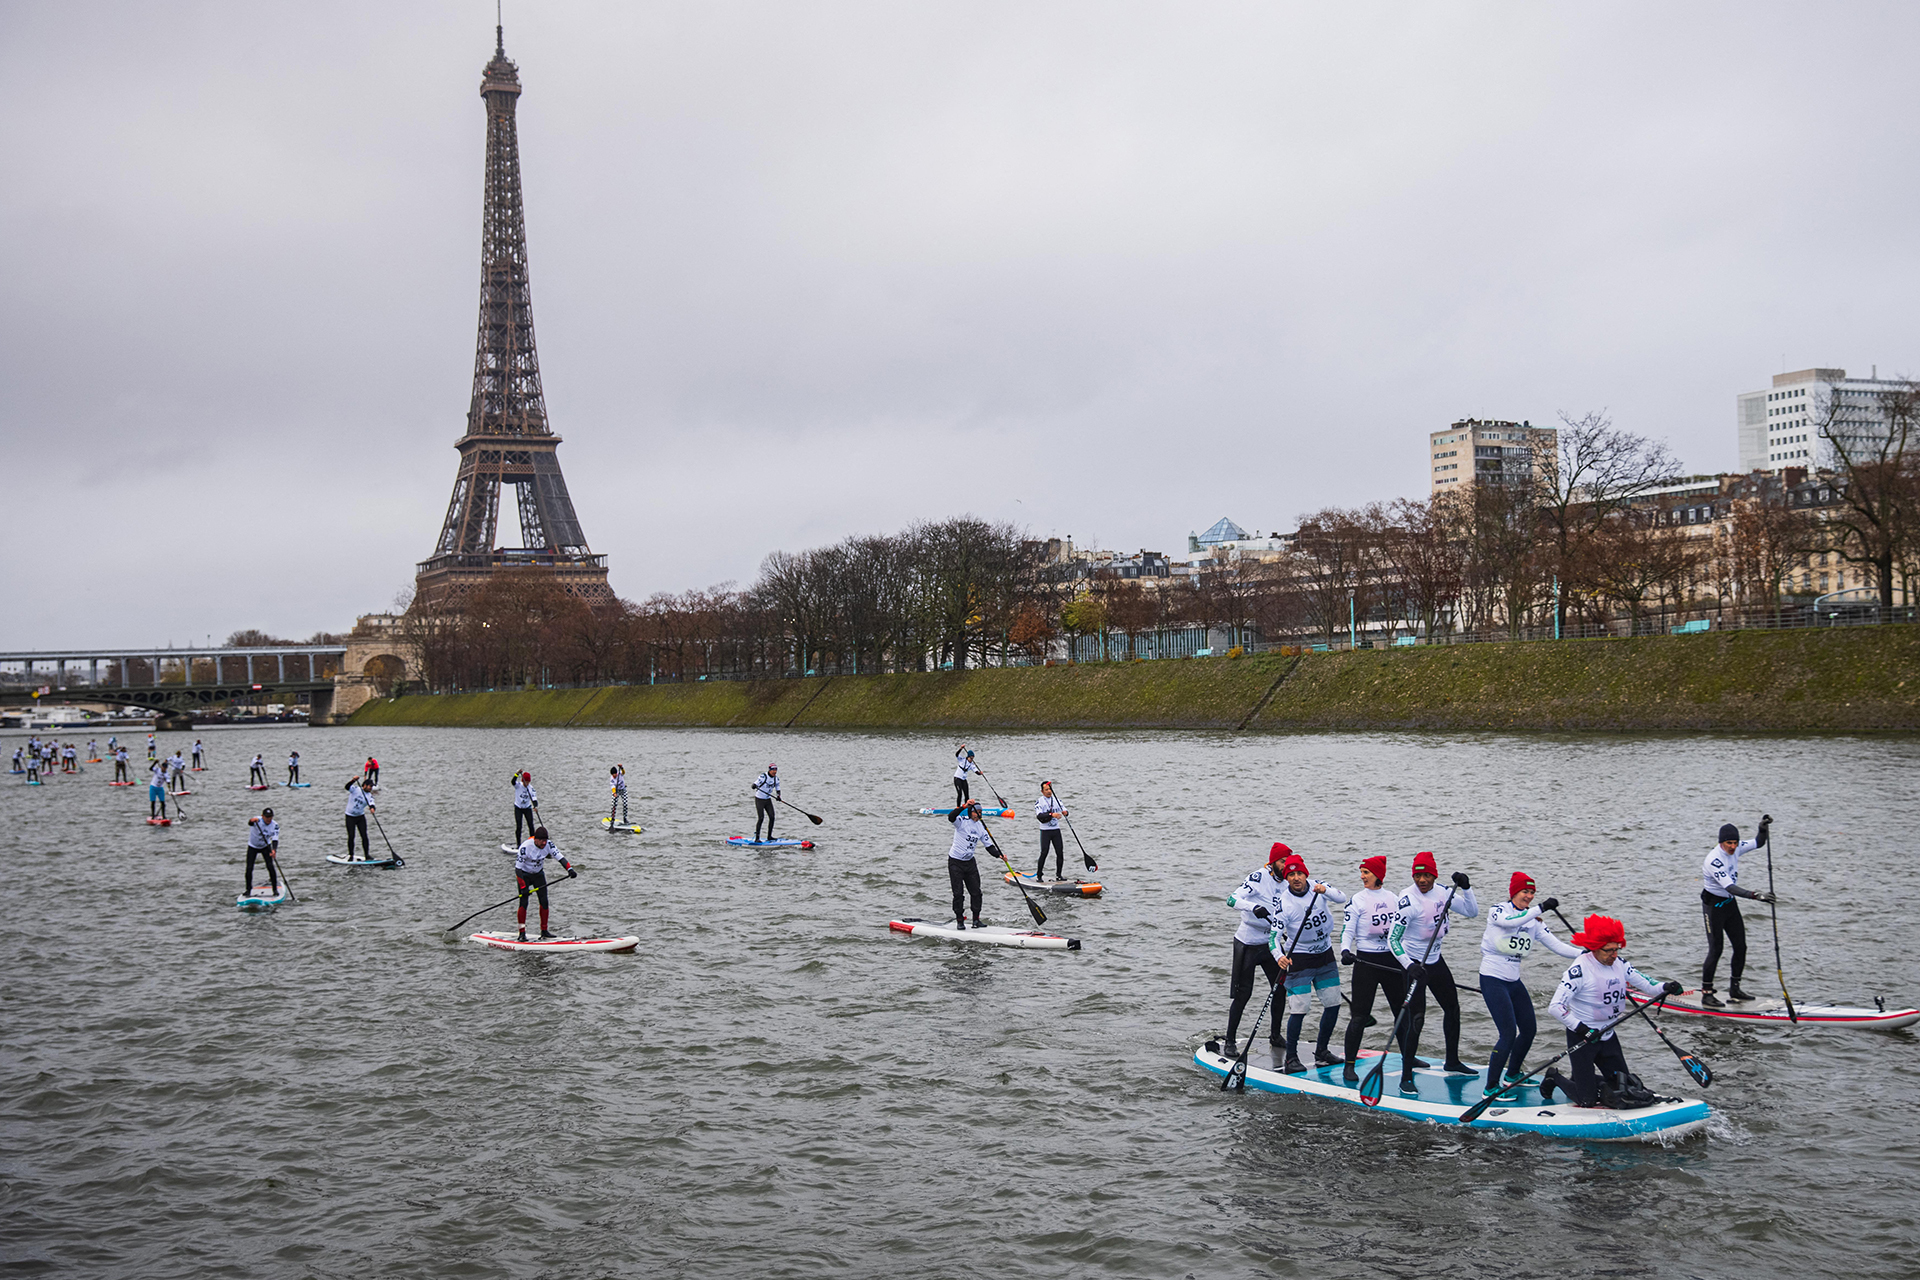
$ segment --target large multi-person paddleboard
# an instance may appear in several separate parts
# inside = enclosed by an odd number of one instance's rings
[[[615,833],[641,834],[643,830],[642,825],[627,823],[613,823],[611,818],[602,818],[600,822],[603,828]]]
[[[1015,930],[999,926],[983,926],[961,929],[950,923],[932,922],[916,918],[903,918],[889,921],[888,929],[917,937],[936,937],[958,942],[1032,949],[1065,950],[1081,950],[1080,939],[1028,931]]]
[[[1698,1131],[1712,1115],[1708,1103],[1695,1099],[1664,1099],[1649,1107],[1627,1110],[1576,1107],[1560,1095],[1548,1101],[1532,1083],[1509,1091],[1466,1127],[1526,1132],[1582,1141],[1668,1142]],[[1484,1096],[1484,1066],[1473,1075],[1450,1074],[1438,1069],[1416,1069],[1417,1094],[1399,1092],[1400,1055],[1386,1054],[1383,1096],[1372,1109],[1412,1120],[1458,1125],[1461,1116]],[[1342,1065],[1316,1067],[1298,1075],[1280,1072],[1267,1045],[1257,1044],[1248,1056],[1246,1088],[1277,1093],[1308,1095],[1363,1108],[1358,1085],[1344,1082]],[[1218,1041],[1209,1041],[1193,1054],[1195,1063],[1218,1077],[1228,1075],[1234,1060],[1224,1054]],[[1363,1082],[1380,1055],[1369,1053],[1354,1065]]]
[[[1011,884],[1017,884],[1031,890],[1085,897],[1097,896],[1103,891],[1103,885],[1093,881],[1059,879],[1051,880],[1042,880],[1023,872],[1006,872],[1002,879]]]
[[[357,858],[339,854],[330,854],[325,859],[331,864],[352,867],[377,868],[399,868],[405,866],[404,859],[397,856],[375,859],[364,857]]]
[[[1894,1031],[1920,1022],[1920,1008],[1884,1008],[1884,1001],[1876,1000],[1877,1008],[1854,1007],[1794,1002],[1794,1013],[1797,1017],[1790,1017],[1784,1000],[1766,999],[1728,1003],[1722,1008],[1703,1006],[1698,990],[1689,990],[1678,996],[1666,996],[1663,1002],[1636,1001],[1647,1004],[1657,1004],[1657,1011],[1704,1017],[1720,1023],[1755,1023],[1833,1027],[1853,1030]]]
[[[286,901],[292,896],[287,881],[281,880],[277,893],[269,884],[255,884],[252,893],[240,895],[236,899],[236,906],[243,910],[257,910],[270,908]]]
[[[759,840],[746,836],[726,837],[726,844],[741,847],[766,848],[784,847],[811,850],[816,846],[812,840],[787,838]]]
[[[558,954],[589,952],[633,952],[637,945],[638,937],[634,935],[599,938],[558,937],[545,940],[519,941],[516,933],[500,931],[482,931],[469,935],[469,940],[497,949]]]
[[[1012,819],[1017,817],[1016,811],[1010,808],[982,805],[982,818]],[[952,807],[944,808],[922,808],[917,811],[919,816],[951,816],[955,811]]]

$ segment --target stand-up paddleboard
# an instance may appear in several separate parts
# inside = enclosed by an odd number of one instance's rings
[[[301,782],[282,782],[277,785],[284,787],[299,789],[311,787],[313,784]]]
[[[813,841],[804,839],[778,839],[758,840],[745,836],[726,837],[726,843],[739,847],[762,848],[796,848],[811,851],[815,846]]]
[[[961,929],[951,924],[925,921],[917,918],[904,918],[889,921],[889,929],[917,937],[936,937],[959,942],[1033,949],[1066,950],[1081,950],[1080,939],[1027,931],[1015,930],[999,926],[983,926]]]
[[[277,894],[269,884],[255,884],[252,894],[244,894],[236,897],[236,906],[243,910],[258,910],[271,908],[289,900],[291,894],[287,881],[281,880]]]
[[[1016,811],[1010,808],[1004,808],[982,805],[982,818],[1014,819],[1017,815]],[[919,816],[936,816],[947,817],[956,812],[952,807],[945,808],[922,808],[916,811]]]
[[[617,824],[613,823],[611,818],[602,818],[600,822],[603,828],[615,833],[641,834],[644,828],[638,824],[623,823]]]
[[[253,792],[269,790],[268,784],[248,784],[245,789]],[[118,785],[129,785],[127,784],[115,784]]]
[[[387,858],[373,859],[364,857],[354,858],[338,854],[334,854],[326,856],[326,861],[332,864],[350,867],[373,868],[400,868],[405,866],[404,860],[396,855]]]
[[[172,819],[166,818],[159,818],[149,817],[146,821],[147,825],[154,826],[168,826],[172,825]]]
[[[1876,998],[1876,1008],[1794,1003],[1797,1025],[1873,1031],[1894,1031],[1920,1022],[1920,1008],[1886,1008],[1884,1001]],[[1699,991],[1689,990],[1678,996],[1666,996],[1662,1008],[1665,1012],[1705,1017],[1719,1023],[1761,1023],[1786,1026],[1796,1025],[1783,1000],[1765,999],[1728,1003],[1723,1009],[1701,1005]],[[1637,1003],[1656,1004],[1635,998]]]
[[[193,790],[187,789],[171,791],[169,794],[173,796],[185,796],[194,794]]]
[[[38,779],[26,779],[25,785],[39,786],[43,785],[43,781]]]
[[[1403,1118],[1468,1128],[1507,1130],[1582,1141],[1670,1142],[1700,1130],[1712,1114],[1708,1103],[1695,1099],[1666,1098],[1642,1109],[1579,1108],[1559,1095],[1548,1101],[1533,1083],[1510,1091],[1467,1126],[1459,1125],[1460,1117],[1484,1096],[1485,1066],[1474,1075],[1450,1074],[1438,1069],[1416,1069],[1417,1094],[1399,1093],[1400,1055],[1386,1054],[1383,1096],[1371,1110]],[[1249,1090],[1312,1096],[1364,1109],[1357,1084],[1345,1083],[1341,1065],[1315,1067],[1303,1073],[1285,1074],[1273,1059],[1269,1045],[1256,1045],[1249,1056],[1245,1082]],[[1218,1077],[1228,1075],[1234,1060],[1223,1054],[1218,1041],[1209,1041],[1193,1054],[1195,1063]],[[1363,1081],[1379,1054],[1367,1053],[1355,1066]]]
[[[189,771],[194,772],[199,772],[206,771],[206,768],[201,766],[190,767]],[[100,762],[98,761],[89,761],[92,762]]]
[[[112,781],[106,785],[117,787],[127,787],[137,785],[133,782],[129,781]]]
[[[1099,895],[1104,887],[1099,882],[1079,880],[1041,880],[1023,872],[1007,872],[1002,877],[1007,883],[1020,885],[1028,889],[1073,896],[1090,897]]]
[[[598,938],[557,937],[545,940],[530,939],[524,942],[519,941],[516,933],[507,932],[483,931],[469,935],[469,940],[496,949],[557,954],[588,952],[633,952],[637,945],[638,937],[634,935]]]

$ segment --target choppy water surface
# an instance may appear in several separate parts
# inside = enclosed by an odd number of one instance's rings
[[[1915,1037],[1668,1025],[1715,1067],[1711,1135],[1671,1147],[1581,1146],[1421,1126],[1312,1100],[1225,1096],[1189,1060],[1197,1041],[1222,1028],[1233,916],[1222,898],[1278,837],[1348,890],[1357,857],[1385,852],[1402,879],[1412,852],[1431,847],[1493,900],[1517,867],[1567,905],[1625,916],[1635,963],[1657,976],[1698,981],[1698,865],[1720,821],[1774,813],[1787,974],[1800,999],[1920,999],[1906,887],[1920,755],[1914,740],[1058,734],[993,735],[975,743],[995,785],[1024,808],[1041,776],[1056,778],[1110,888],[1095,902],[1046,902],[1053,926],[1086,939],[1081,954],[981,950],[888,934],[889,916],[945,914],[947,824],[908,813],[949,796],[950,738],[911,734],[277,729],[203,732],[213,756],[180,825],[147,829],[144,788],[108,789],[103,765],[34,790],[6,780],[3,817],[13,835],[0,1088],[0,1263],[9,1273],[117,1276],[878,1276],[1631,1275],[1911,1277],[1920,1155]],[[441,927],[510,892],[508,775],[531,768],[561,846],[589,870],[554,891],[560,928],[638,932],[637,955],[508,955],[442,938]],[[340,781],[370,752],[385,766],[379,814],[407,869],[346,872],[321,860],[342,843]],[[297,904],[257,919],[235,912],[246,817],[264,797],[279,808]],[[828,818],[812,853],[729,850],[718,837],[750,829],[749,781],[775,757],[791,799]],[[253,750],[277,764],[297,744],[315,788],[254,796],[240,786]],[[640,838],[599,831],[608,763],[629,765]],[[1629,1056],[1657,1090],[1692,1086],[1645,1028],[1626,1032]],[[1751,987],[1772,988],[1770,934],[1752,911]],[[1468,1058],[1485,1055],[1492,1024],[1466,993]],[[1558,967],[1531,962],[1544,1045],[1558,1037],[1543,1008]],[[989,919],[1026,920],[1012,888],[989,881]],[[1478,928],[1467,926],[1447,946],[1456,973],[1471,974]],[[1001,826],[1010,850],[1038,845],[1025,820]]]

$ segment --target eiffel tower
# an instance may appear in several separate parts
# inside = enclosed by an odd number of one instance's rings
[[[561,440],[548,425],[535,347],[516,129],[516,106],[521,90],[516,64],[505,56],[503,28],[496,26],[496,53],[484,69],[480,92],[486,106],[488,132],[482,242],[482,273],[475,368],[465,434],[455,443],[461,461],[435,554],[417,565],[415,600],[419,605],[452,605],[502,571],[533,571],[549,577],[592,606],[613,602],[604,555],[591,554],[556,457]],[[502,486],[513,486],[524,547],[508,549],[494,546]]]

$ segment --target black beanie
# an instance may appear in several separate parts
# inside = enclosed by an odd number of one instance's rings
[[[1738,842],[1740,838],[1737,826],[1731,823],[1727,823],[1720,826],[1718,840],[1722,842],[1729,841]]]

